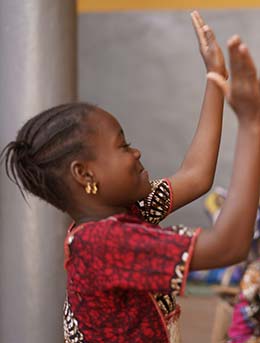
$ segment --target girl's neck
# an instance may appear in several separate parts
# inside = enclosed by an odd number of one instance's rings
[[[85,209],[80,211],[76,213],[71,213],[70,215],[73,219],[75,223],[75,226],[85,222],[96,221],[98,221],[114,215],[127,212],[127,208],[104,208],[102,209],[96,209],[95,212],[92,208],[91,212],[88,208],[88,210]]]

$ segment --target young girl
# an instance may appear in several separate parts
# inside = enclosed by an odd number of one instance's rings
[[[255,68],[247,50],[238,37],[232,38],[229,43],[231,63],[231,88],[226,83],[226,73],[222,54],[212,33],[195,11],[193,18],[203,57],[209,74],[207,83],[206,94],[197,131],[182,165],[176,174],[166,179],[151,182],[140,160],[141,152],[127,143],[123,130],[118,122],[112,115],[97,107],[81,103],[58,106],[42,113],[28,121],[20,130],[16,139],[7,146],[5,152],[7,174],[23,189],[41,198],[69,214],[74,220],[65,239],[66,267],[68,275],[67,286],[67,295],[64,307],[64,331],[66,343],[83,342],[180,342],[176,325],[180,310],[175,300],[175,295],[183,292],[188,270],[214,268],[237,262],[245,257],[249,248],[259,193],[257,186],[260,180],[260,97]],[[166,215],[201,195],[211,186],[213,180],[221,130],[222,95],[220,88],[237,114],[239,125],[232,179],[228,196],[222,212],[212,230],[191,230],[182,226],[163,228],[157,225]]]

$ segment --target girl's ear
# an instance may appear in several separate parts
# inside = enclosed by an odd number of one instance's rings
[[[87,162],[80,161],[78,160],[74,160],[70,165],[70,171],[72,175],[73,179],[81,185],[85,187],[86,186],[88,182],[92,182],[93,180],[94,173],[90,170]]]

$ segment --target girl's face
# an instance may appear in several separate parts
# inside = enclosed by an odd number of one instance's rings
[[[95,128],[95,134],[91,136],[91,144],[94,148],[95,161],[90,161],[91,170],[93,170],[95,179],[98,185],[98,195],[102,205],[117,206],[128,206],[141,199],[147,196],[151,190],[148,173],[144,168],[140,161],[141,153],[138,149],[131,147],[126,140],[122,129],[117,120],[110,114],[102,110],[98,110],[90,119],[90,123],[91,127]]]

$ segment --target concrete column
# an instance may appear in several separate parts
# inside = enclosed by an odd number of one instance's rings
[[[29,198],[29,207],[23,200],[16,186],[8,180],[1,165],[0,172],[0,334],[0,341],[4,343],[56,343],[63,342],[62,321],[62,308],[65,290],[65,274],[63,270],[63,244],[68,218],[54,209],[33,197]],[[75,0],[0,0],[0,148],[14,138],[18,129],[30,117],[45,109],[58,104],[76,100],[76,20]]]

